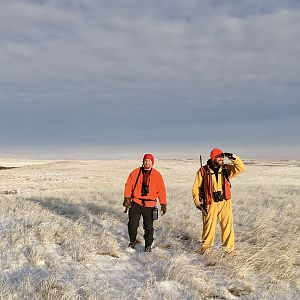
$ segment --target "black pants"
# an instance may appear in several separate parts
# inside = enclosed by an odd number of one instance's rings
[[[145,238],[145,247],[150,246],[152,245],[153,241],[153,232],[154,232],[152,216],[152,207],[145,207],[138,204],[134,202],[131,203],[131,207],[129,210],[129,215],[128,230],[129,234],[130,242],[134,242],[136,241],[137,231],[138,228],[141,215],[143,216],[144,240]]]

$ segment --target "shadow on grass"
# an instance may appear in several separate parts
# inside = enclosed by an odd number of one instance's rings
[[[73,221],[77,221],[79,219],[83,217],[88,217],[88,214],[82,210],[80,206],[69,203],[66,203],[62,201],[63,200],[59,198],[47,197],[29,197],[24,200],[29,201],[35,203],[39,205],[43,208],[48,210],[58,215],[63,216]]]
[[[125,219],[127,215],[123,213],[123,209],[120,204],[120,209],[104,206],[98,205],[97,203],[89,202],[75,203],[64,202],[62,198],[48,197],[30,197],[23,200],[28,201],[36,204],[45,209],[48,210],[57,215],[65,217],[73,222],[77,222],[82,225],[86,227],[87,230],[104,230],[113,235],[114,235],[119,244],[124,248],[127,242],[122,229],[124,225],[124,232],[126,225]]]
[[[91,215],[97,218],[98,217],[100,218],[104,213],[115,219],[122,221],[126,218],[127,214],[123,214],[123,208],[120,203],[120,208],[115,208],[98,204],[94,202],[85,202],[77,204],[65,202],[61,198],[49,197],[29,197],[24,200],[35,203],[48,210],[56,214],[67,218],[73,221],[77,221],[80,219],[90,220],[89,221],[94,224],[96,223],[91,221]]]

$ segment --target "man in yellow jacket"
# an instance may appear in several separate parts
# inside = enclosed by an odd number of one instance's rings
[[[237,155],[230,153],[224,153],[221,149],[215,148],[210,152],[210,158],[207,162],[207,164],[198,170],[194,183],[192,191],[193,199],[196,207],[202,211],[203,219],[203,227],[201,248],[200,253],[204,254],[206,250],[213,247],[215,236],[217,219],[219,220],[221,229],[221,234],[223,250],[229,253],[234,252],[234,235],[232,209],[231,190],[231,186],[230,179],[236,176],[246,169],[243,162]],[[227,157],[233,164],[224,164],[224,157]]]
[[[145,252],[151,252],[151,248],[153,241],[153,208],[156,207],[157,201],[159,199],[162,213],[165,214],[167,209],[166,191],[163,179],[161,175],[157,170],[153,168],[154,160],[154,156],[151,154],[145,154],[143,158],[143,163],[142,167],[134,169],[129,175],[125,185],[123,206],[129,209],[129,216],[128,229],[130,241],[129,246],[130,248],[135,249],[137,232],[141,215],[143,216],[143,222],[145,234],[144,233],[145,243]]]

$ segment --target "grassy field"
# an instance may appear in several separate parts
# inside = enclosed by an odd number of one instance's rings
[[[233,256],[223,256],[220,245],[220,232],[217,230],[217,243],[214,250],[202,256],[198,254],[202,224],[200,212],[194,208],[191,191],[198,164],[196,160],[157,160],[154,165],[162,174],[165,180],[169,202],[167,214],[159,217],[155,224],[155,241],[152,253],[143,253],[143,231],[140,225],[138,236],[141,243],[135,253],[128,252],[127,217],[122,206],[124,184],[130,171],[140,165],[139,161],[25,161],[0,159],[0,167],[18,167],[11,169],[1,169],[0,194],[0,263],[1,267],[0,286],[0,299],[300,299],[299,263],[300,227],[299,223],[300,199],[300,161],[246,161],[246,172],[232,180],[236,251]]]

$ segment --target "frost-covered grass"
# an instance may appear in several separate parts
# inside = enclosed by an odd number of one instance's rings
[[[48,161],[40,162],[18,161],[15,169],[0,170],[0,299],[215,299],[300,299],[299,260],[300,230],[299,220],[300,164],[296,161],[277,162],[247,161],[247,172],[232,180],[236,249],[234,256],[224,255],[221,250],[218,230],[215,249],[203,256],[199,255],[199,243],[202,226],[201,215],[194,207],[191,195],[191,188],[199,162],[191,160],[157,160],[155,166],[164,176],[169,199],[168,212],[155,223],[155,241],[152,253],[143,253],[143,232],[141,224],[138,237],[141,243],[135,253],[128,252],[127,217],[122,206],[123,186],[129,172],[139,165],[139,161]],[[14,159],[5,164],[5,159],[0,159],[0,166],[13,166]],[[17,194],[1,193],[16,190]]]

